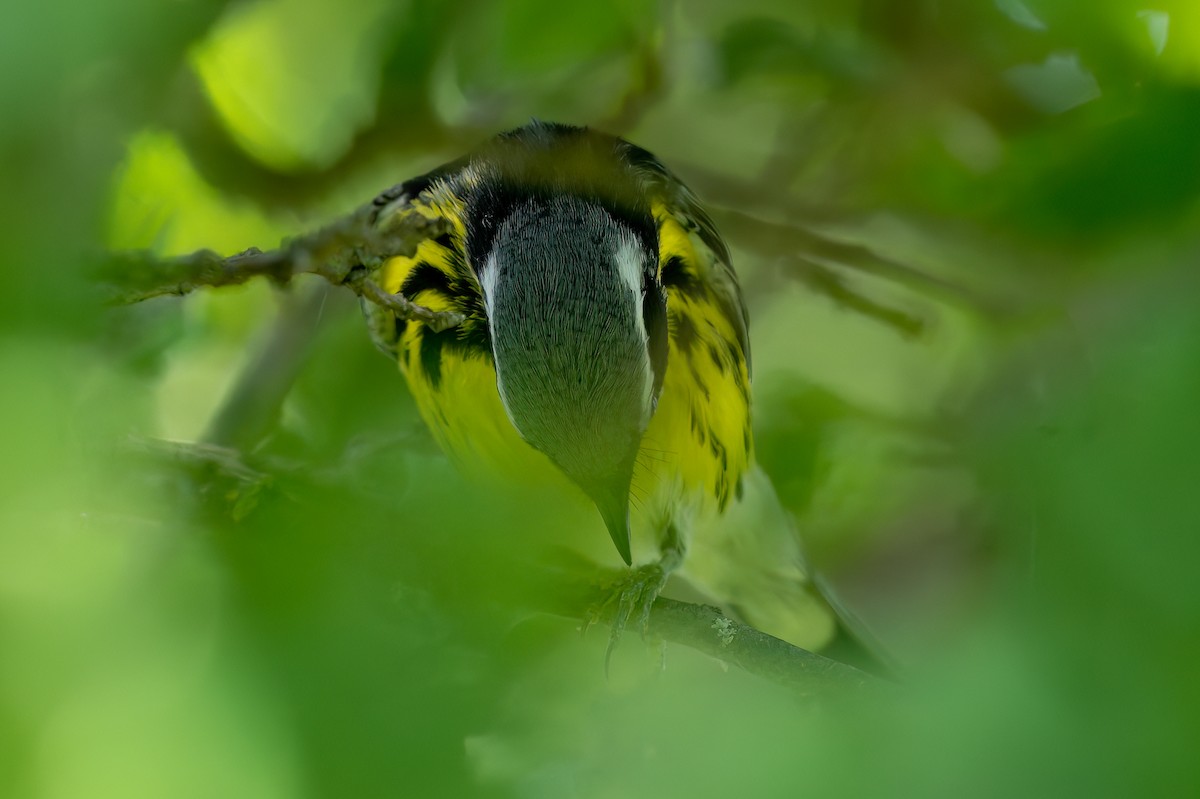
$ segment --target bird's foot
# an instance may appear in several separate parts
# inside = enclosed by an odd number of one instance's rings
[[[607,596],[593,615],[597,619],[609,619],[611,630],[605,657],[605,669],[607,675],[611,659],[625,630],[633,619],[644,640],[648,632],[650,615],[653,604],[665,586],[669,575],[668,569],[661,563],[656,562],[638,567],[629,571],[610,588]]]

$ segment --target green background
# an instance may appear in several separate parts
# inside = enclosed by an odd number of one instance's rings
[[[1200,390],[1200,8],[1191,0],[1052,0],[583,3],[264,0],[221,3],[118,1],[20,5],[0,29],[0,704],[0,794],[7,797],[760,796],[1187,795],[1200,788],[1199,414]],[[287,292],[262,283],[113,309],[90,271],[103,249],[150,249],[163,255],[274,246],[530,117],[600,126],[653,150],[695,188],[731,241],[752,314],[758,451],[819,564],[911,669],[896,695],[809,700],[680,647],[626,642],[606,679],[603,629],[581,638],[578,621],[536,614],[516,543],[535,518],[459,482],[422,427],[398,373],[371,348],[352,297],[300,279]],[[230,451],[165,446],[159,441],[228,443]],[[266,407],[236,399],[241,384]]]

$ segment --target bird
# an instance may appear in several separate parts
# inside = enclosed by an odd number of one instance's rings
[[[432,311],[453,313],[461,322],[445,329],[365,301],[363,307],[374,343],[398,364],[424,421],[443,450],[468,473],[551,473],[595,510],[596,528],[570,534],[608,538],[627,571],[614,595],[617,608],[613,639],[634,618],[645,624],[652,604],[673,576],[753,626],[809,650],[820,650],[837,634],[837,616],[812,581],[794,525],[755,458],[751,417],[751,352],[747,311],[727,244],[694,194],[654,154],[623,139],[594,129],[537,120],[489,139],[466,155],[381,193],[373,203],[373,223],[384,227],[415,214],[442,223],[441,232],[421,242],[412,255],[389,258],[377,272],[380,287]]]

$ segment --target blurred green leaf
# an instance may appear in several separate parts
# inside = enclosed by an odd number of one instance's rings
[[[7,185],[0,207],[0,418],[6,422],[0,488],[0,794],[6,796],[765,796],[1188,795],[1200,781],[1196,759],[1200,598],[1192,573],[1200,555],[1190,487],[1197,473],[1200,330],[1195,313],[1200,111],[1200,11],[1193,1],[891,2],[596,3],[368,2],[336,7],[299,0],[155,4],[125,0],[115,5],[22,6],[0,31],[0,159]],[[316,337],[278,411],[246,452],[214,449],[200,441],[288,300],[266,284],[112,310],[83,274],[103,247],[180,251],[272,246],[530,116],[584,122],[621,117],[631,139],[655,151],[714,208],[762,221],[730,236],[754,334],[757,452],[811,547],[867,619],[910,660],[910,680],[893,694],[801,702],[765,682],[684,648],[626,637],[605,677],[605,633],[550,614],[541,548],[609,546],[591,508],[563,492],[491,493],[459,477],[424,427],[394,365],[372,349],[351,297],[333,294],[302,332]],[[565,554],[551,563],[568,586],[594,578],[595,564]],[[864,303],[799,279],[804,258]],[[890,308],[919,321],[905,336],[865,308]]]
[[[325,165],[343,154],[359,130],[374,121],[373,99],[378,93],[378,77],[384,41],[380,34],[396,17],[398,5],[375,0],[333,6],[310,0],[262,0],[233,6],[202,43],[193,49],[191,60],[217,112],[235,141],[258,161],[284,172]]]

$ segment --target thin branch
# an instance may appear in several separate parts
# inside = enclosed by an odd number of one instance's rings
[[[157,467],[166,466],[187,476],[186,484],[177,487],[183,492],[171,498],[187,505],[195,502],[217,508],[219,513],[239,522],[254,511],[263,492],[275,485],[276,471],[268,472],[246,462],[239,450],[207,443],[171,441],[131,435],[121,445],[122,452],[148,461]]]
[[[862,314],[894,329],[904,336],[915,337],[924,333],[926,321],[919,317],[874,301],[848,287],[842,277],[830,268],[801,257],[786,258],[785,264],[794,270],[795,276],[815,291],[825,295],[841,306]]]
[[[438,332],[462,323],[460,313],[436,312],[382,289],[370,276],[391,257],[413,255],[421,242],[449,231],[448,221],[410,214],[379,224],[377,203],[373,203],[320,230],[286,241],[279,249],[266,252],[253,249],[225,258],[207,250],[172,259],[161,259],[147,253],[111,254],[101,268],[101,278],[117,288],[116,302],[132,303],[163,295],[184,295],[202,287],[235,285],[263,276],[278,284],[288,284],[296,274],[315,274],[395,313],[400,319],[419,320]],[[282,313],[258,352],[247,365],[210,425],[205,437],[207,444],[251,448],[269,431],[305,359],[315,334],[315,321],[327,298],[327,287],[310,288],[301,298],[285,296]]]
[[[750,250],[769,256],[798,255],[810,261],[828,262],[880,277],[986,314],[1000,315],[1007,311],[999,303],[962,286],[885,257],[861,245],[837,241],[802,227],[763,220],[741,212],[713,209],[721,228]]]
[[[188,469],[206,469],[236,482],[255,485],[269,483],[272,479],[272,475],[248,464],[238,450],[220,445],[199,442],[177,441],[131,434],[121,444],[120,451],[152,459],[155,463],[181,467]]]
[[[727,616],[715,607],[658,597],[650,610],[647,635],[691,648],[805,696],[883,687],[890,683],[843,662],[795,646]],[[278,486],[292,476],[309,482],[320,473],[322,483],[347,485],[342,470],[314,470],[312,465],[259,455],[249,460],[236,449],[204,443],[169,441],[131,436],[124,444],[126,451],[148,457],[159,464],[175,466],[193,474],[200,494],[210,494],[209,485],[219,480],[241,487],[237,501],[228,511],[238,518],[253,512],[260,489]],[[540,613],[580,620],[587,619],[611,625],[617,603],[604,603],[612,574],[608,569],[597,575],[595,566],[574,555],[565,563],[519,560],[509,562],[510,567],[523,571],[520,581],[511,586],[516,593],[499,598]],[[373,498],[356,491],[359,501],[372,504]],[[307,492],[300,491],[291,500],[302,501]],[[380,507],[381,512],[393,513],[393,509]]]
[[[391,310],[402,318],[422,321],[438,332],[461,324],[463,315],[453,312],[436,312],[413,303],[406,297],[390,294],[371,279],[371,275],[390,258],[413,255],[421,242],[449,232],[448,221],[410,213],[387,226],[376,225],[372,204],[318,231],[285,241],[280,248],[266,252],[253,248],[225,258],[207,249],[177,258],[162,258],[143,252],[110,254],[97,270],[101,280],[116,288],[114,302],[126,304],[166,295],[184,295],[202,287],[218,287],[241,284],[260,276],[284,286],[297,274],[317,274],[335,285],[347,287],[357,295]]]
[[[259,344],[256,351],[242,368],[237,380],[212,418],[203,439],[208,444],[252,450],[269,432],[277,419],[284,402],[305,363],[316,338],[322,316],[321,310],[329,300],[333,289],[323,282],[302,286],[303,292],[282,296],[279,316],[271,322],[269,331]]]
[[[646,635],[694,649],[807,696],[842,690],[888,686],[889,682],[848,664],[795,646],[730,617],[716,607],[685,602],[659,596],[651,607]],[[598,577],[593,567],[572,554],[561,563],[523,563],[522,599],[531,609],[558,616],[612,625],[619,603],[607,602],[613,572],[603,569]]]
[[[411,320],[419,320],[437,332],[462,324],[463,319],[462,315],[454,312],[436,312],[414,303],[402,294],[391,294],[369,279],[363,278],[359,287],[352,286],[360,296],[394,312],[398,317]]]
[[[834,689],[851,689],[884,684],[882,681],[852,666],[803,649],[728,617],[715,607],[683,602],[660,596],[655,602],[650,613],[650,633],[699,651],[806,695],[821,693]]]

